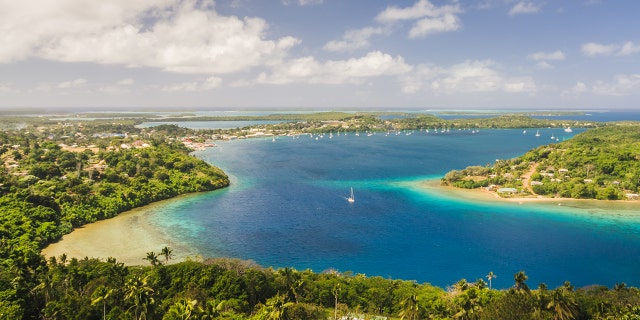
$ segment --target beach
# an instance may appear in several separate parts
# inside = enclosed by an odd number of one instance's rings
[[[155,228],[151,222],[153,218],[154,209],[168,201],[176,201],[172,199],[159,202],[123,213],[113,218],[96,222],[77,228],[71,233],[66,235],[58,242],[50,245],[41,251],[47,258],[53,256],[58,257],[64,253],[69,258],[98,258],[104,260],[110,256],[127,265],[149,265],[148,261],[144,259],[151,250],[159,255],[162,248],[168,246],[173,250],[173,257],[169,262],[178,262],[197,255],[188,246],[178,243],[168,235],[165,231]],[[160,256],[159,260],[164,262],[164,257]]]
[[[461,200],[476,202],[485,202],[489,201],[494,202],[513,203],[523,205],[530,203],[532,204],[545,205],[564,206],[582,209],[622,210],[637,210],[640,205],[640,201],[634,200],[606,200],[586,199],[558,198],[539,196],[534,196],[520,197],[516,196],[508,197],[502,197],[495,192],[480,188],[476,189],[470,189],[458,188],[450,186],[442,185],[440,179],[429,179],[415,182],[416,186],[421,189],[438,195],[447,198],[455,198]]]

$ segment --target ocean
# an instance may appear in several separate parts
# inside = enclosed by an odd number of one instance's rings
[[[223,190],[195,195],[171,202],[157,209],[154,220],[155,227],[165,230],[177,241],[193,248],[204,257],[230,257],[253,260],[262,266],[291,267],[319,272],[330,269],[387,278],[413,280],[445,287],[463,278],[472,281],[486,276],[492,270],[498,277],[492,281],[495,288],[507,288],[513,285],[513,275],[523,269],[529,276],[528,284],[535,288],[540,282],[554,288],[567,280],[577,286],[596,284],[612,286],[617,282],[640,286],[640,204],[614,210],[607,204],[583,208],[542,204],[471,201],[420,187],[420,181],[438,179],[451,169],[460,169],[470,165],[483,165],[518,156],[535,147],[553,142],[549,138],[552,134],[563,140],[584,130],[575,128],[573,133],[549,129],[540,130],[541,137],[534,137],[535,130],[481,130],[476,133],[466,130],[453,130],[447,133],[417,131],[394,134],[378,133],[372,136],[362,134],[286,137],[218,142],[218,147],[195,152],[196,156],[223,169],[231,178],[231,186]],[[351,188],[355,189],[355,203],[346,201]]]

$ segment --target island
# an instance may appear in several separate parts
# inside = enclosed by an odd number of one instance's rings
[[[20,115],[3,118],[0,140],[0,314],[1,319],[421,319],[632,319],[640,317],[640,290],[618,282],[611,288],[597,285],[576,289],[569,281],[552,290],[543,283],[534,288],[527,284],[528,276],[523,270],[511,275],[497,275],[490,271],[481,278],[469,281],[462,279],[443,289],[429,284],[333,270],[318,272],[260,266],[251,261],[223,258],[174,261],[176,248],[164,246],[139,259],[146,264],[126,265],[113,257],[77,258],[63,254],[46,258],[41,255],[41,249],[73,230],[158,201],[190,193],[216,190],[229,185],[229,178],[222,170],[192,156],[194,148],[215,147],[216,140],[251,136],[251,132],[275,135],[313,134],[321,132],[414,130],[492,128],[595,127],[569,141],[540,147],[516,159],[498,161],[490,166],[468,168],[447,174],[448,183],[462,187],[513,188],[518,194],[587,197],[622,199],[638,190],[639,125],[635,124],[602,124],[534,119],[523,115],[506,115],[495,118],[444,120],[431,115],[410,115],[384,120],[380,115],[366,114],[295,116],[280,124],[223,130],[190,130],[171,125],[141,128],[148,114],[122,116],[66,119]],[[492,281],[498,276],[513,284],[503,289],[492,288]]]

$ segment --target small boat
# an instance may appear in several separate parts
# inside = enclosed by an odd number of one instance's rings
[[[347,198],[347,201],[350,203],[354,203],[355,201],[353,189],[351,186],[351,193],[350,197]]]
[[[536,137],[540,137],[540,135],[539,130],[538,130],[535,135]]]
[[[526,134],[526,130],[522,130],[524,131],[521,133]]]
[[[570,133],[574,131],[569,127],[568,127],[563,130],[568,133]]]

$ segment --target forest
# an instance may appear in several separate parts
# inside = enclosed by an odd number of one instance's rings
[[[446,288],[408,280],[391,279],[333,270],[318,272],[285,268],[276,270],[247,261],[222,258],[187,261],[173,261],[173,251],[168,246],[146,254],[147,266],[127,266],[113,258],[93,259],[69,258],[63,255],[46,259],[39,253],[42,248],[82,225],[111,217],[130,209],[185,193],[209,191],[228,186],[229,180],[224,172],[190,155],[191,150],[183,144],[184,139],[205,141],[214,134],[210,131],[197,131],[166,125],[150,128],[138,128],[132,120],[59,121],[18,118],[0,134],[0,319],[450,319],[640,319],[640,290],[621,283],[575,288],[569,283],[552,289],[542,283],[530,289],[525,271],[514,274],[512,284],[494,289],[491,283],[498,275],[504,284],[512,276],[488,274],[472,281],[462,279]],[[526,154],[526,161],[543,161],[570,156],[554,156],[552,150],[571,150],[570,145],[584,153],[573,157],[584,162],[567,162],[555,167],[576,170],[592,162],[595,166],[583,174],[597,181],[608,181],[621,172],[629,173],[640,149],[633,141],[638,141],[638,127],[609,127],[593,129],[571,141],[574,145],[560,144],[543,147]],[[426,117],[406,126],[433,125],[434,118]],[[614,154],[604,146],[614,140],[620,151]],[[506,119],[481,121],[487,125],[503,123]],[[619,179],[621,185],[632,190],[627,180]],[[613,161],[611,168],[602,166],[608,161]],[[364,121],[379,122],[365,116]]]

